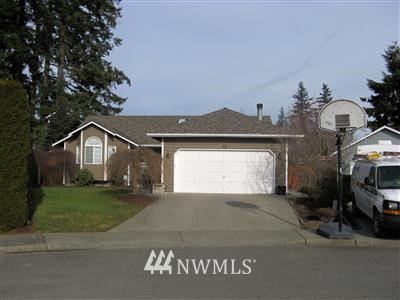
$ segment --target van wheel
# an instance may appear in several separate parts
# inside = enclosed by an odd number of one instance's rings
[[[360,210],[358,208],[355,200],[353,196],[353,198],[351,202],[351,213],[352,217],[359,217],[360,215]]]
[[[351,215],[354,219],[354,217],[359,217],[361,214],[361,212],[357,206],[354,193],[352,193],[351,196]]]
[[[383,226],[379,212],[375,211],[373,217],[373,228],[374,234],[376,237],[383,238],[386,236],[386,231],[384,227]]]

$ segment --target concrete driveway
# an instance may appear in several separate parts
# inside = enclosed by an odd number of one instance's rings
[[[292,230],[300,226],[299,222],[291,207],[284,197],[271,195],[239,195],[217,194],[164,194],[158,201],[146,208],[137,215],[111,230],[111,232],[152,231],[225,231],[269,231]]]

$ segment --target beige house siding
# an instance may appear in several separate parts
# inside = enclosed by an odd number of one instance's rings
[[[285,185],[285,176],[286,172],[285,167],[285,158],[286,154],[285,145],[280,141],[272,139],[252,139],[218,138],[164,138],[164,170],[163,168],[164,175],[164,183],[168,192],[173,192],[174,188],[174,155],[177,150],[181,148],[206,149],[267,149],[271,151],[275,154],[276,167],[275,168],[275,182],[276,186],[281,185]]]
[[[77,133],[66,141],[66,149],[74,154],[75,160],[76,162],[76,146],[79,146],[79,151],[85,151],[85,144],[87,139],[93,136],[97,137],[101,140],[102,144],[102,163],[98,165],[90,164],[85,164],[85,152],[83,152],[82,159],[82,168],[90,170],[93,174],[95,180],[104,181],[104,173],[107,162],[104,160],[105,148],[105,131],[95,126],[88,126]],[[121,139],[117,137],[112,136],[111,134],[107,134],[107,147],[112,146],[116,146],[117,150],[117,153],[123,151],[128,150],[128,143]],[[81,133],[82,135],[83,148],[80,144],[81,140]],[[107,176],[106,180],[109,180],[109,175],[107,171]],[[77,166],[78,170],[80,167],[79,163]],[[80,163],[80,157],[79,160]]]

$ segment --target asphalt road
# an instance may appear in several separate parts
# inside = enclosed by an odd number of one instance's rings
[[[399,249],[361,248],[258,247],[260,248],[233,248],[179,249],[173,250],[175,256],[171,262],[173,275],[156,273],[152,275],[149,271],[143,271],[151,250],[123,250],[55,252],[6,255],[1,257],[1,299],[28,298],[44,298],[48,299],[65,298],[73,299],[94,298],[118,299],[135,298],[239,298],[288,299],[400,299],[399,267],[400,263]],[[241,271],[247,273],[251,267],[251,273],[246,275],[219,274],[213,275],[210,267],[205,274],[195,274],[189,263],[189,275],[183,274],[178,275],[177,260],[196,259],[218,259],[219,263],[228,258],[227,273],[232,272],[231,259],[235,259],[235,272]],[[243,268],[242,259],[248,259],[247,264],[249,268]]]

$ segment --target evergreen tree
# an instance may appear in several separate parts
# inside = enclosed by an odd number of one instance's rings
[[[397,42],[393,42],[387,49],[383,55],[385,60],[387,73],[383,72],[382,82],[377,82],[367,78],[367,84],[369,88],[373,93],[369,98],[361,98],[361,100],[370,104],[373,108],[366,108],[368,115],[374,119],[369,123],[373,129],[386,125],[400,130],[400,48]]]
[[[291,96],[295,101],[293,105],[292,114],[292,118],[294,122],[299,124],[301,130],[304,132],[307,130],[307,126],[310,120],[311,106],[312,97],[309,97],[308,92],[301,80],[298,85],[298,90]]]
[[[28,165],[29,159],[32,149],[31,145],[30,124],[30,114],[27,94],[19,81],[0,80],[0,127],[2,130],[0,132],[0,231],[3,231],[22,226],[28,218]]]
[[[278,119],[276,125],[276,126],[281,127],[288,127],[288,122],[285,114],[284,109],[285,108],[281,107],[278,115]]]
[[[44,148],[50,148],[53,143],[63,138],[75,127],[79,125],[79,122],[75,112],[69,107],[67,102],[58,100],[57,109],[48,117],[47,124],[45,127],[45,141]]]
[[[67,0],[63,1],[51,0],[42,1],[34,0],[5,0],[0,3],[0,79],[14,79],[19,81],[23,84],[29,95],[33,116],[38,123],[42,123],[44,117],[58,110],[60,106],[59,101],[66,101],[68,107],[74,110],[75,114],[80,120],[89,114],[110,114],[119,113],[126,98],[120,97],[115,91],[116,86],[130,82],[126,75],[120,70],[112,66],[107,58],[114,47],[121,45],[121,40],[115,37],[113,33],[117,20],[121,15],[121,9],[118,5],[119,1],[109,0]]]
[[[301,80],[298,85],[298,89],[297,90],[292,96],[292,97],[295,101],[293,107],[293,113],[296,115],[303,116],[310,112],[311,104],[311,102],[313,98],[308,96],[308,92],[306,88],[305,89],[304,84]]]
[[[318,108],[321,109],[325,104],[329,103],[333,99],[331,90],[326,83],[323,83],[322,85],[321,92],[317,98],[316,97]]]

